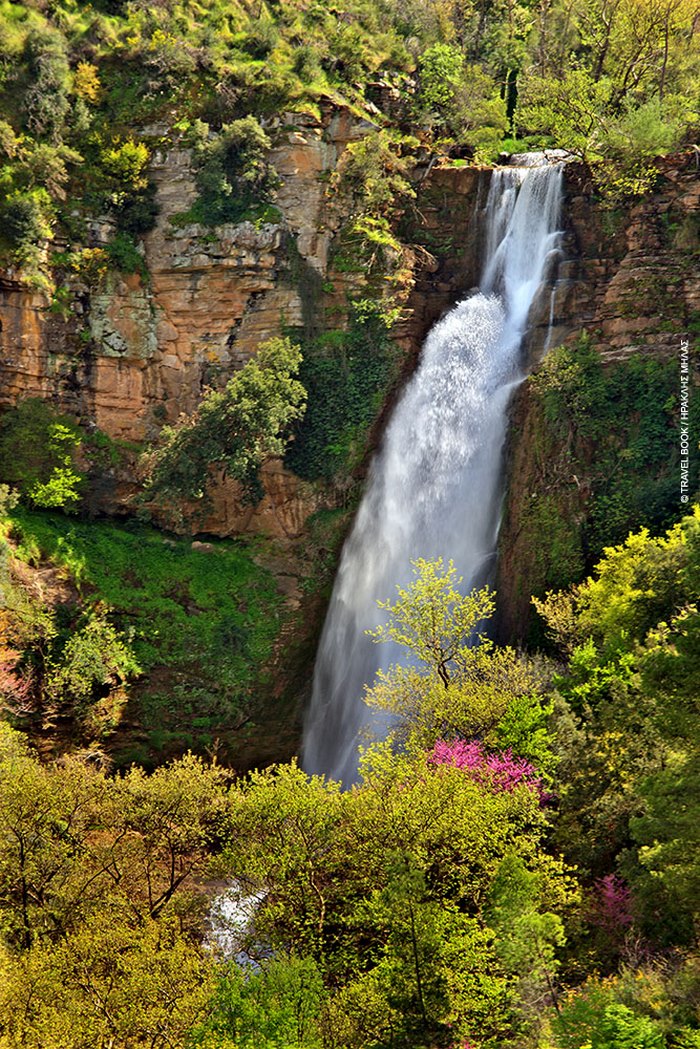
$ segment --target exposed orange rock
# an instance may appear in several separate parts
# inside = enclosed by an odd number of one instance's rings
[[[344,149],[374,126],[344,110],[329,110],[322,119],[286,112],[268,122],[273,162],[281,178],[276,198],[282,219],[257,227],[250,223],[209,228],[177,222],[197,197],[190,152],[176,144],[155,154],[152,167],[160,210],[157,224],[142,245],[149,278],[111,276],[99,291],[73,283],[73,310],[67,318],[51,310],[48,295],[24,286],[16,274],[0,279],[0,403],[11,404],[26,396],[41,396],[119,439],[138,443],[155,438],[162,424],[194,410],[207,386],[220,384],[253,355],[260,342],[286,327],[336,327],[343,324],[348,295],[358,294],[366,280],[363,273],[334,272],[329,262],[333,239],[344,220],[340,203],[328,201],[327,181]],[[684,223],[698,213],[700,187],[691,159],[678,158],[668,164],[659,190],[616,223],[593,200],[586,170],[571,164],[567,172],[569,227],[555,295],[541,298],[531,317],[532,332],[528,349],[534,361],[542,352],[548,332],[550,346],[574,338],[583,326],[597,333],[608,354],[618,359],[641,346],[655,353],[670,353],[678,340],[663,305],[683,303],[686,314],[700,306],[698,278],[683,247]],[[489,170],[437,167],[421,185],[413,219],[415,247],[407,247],[401,260],[403,313],[393,335],[404,352],[408,375],[430,324],[478,282],[480,251],[475,213],[479,197],[488,187]],[[299,535],[309,514],[320,505],[321,496],[273,463],[264,470],[266,497],[256,509],[241,505],[234,485],[218,486],[205,530],[224,535],[253,530],[281,537]],[[131,469],[102,486],[99,505],[107,509],[123,508],[136,490]],[[111,230],[101,219],[91,224],[95,244],[102,243]],[[665,221],[672,207],[675,220]]]
[[[153,155],[151,175],[157,186],[158,221],[142,245],[149,279],[145,285],[137,275],[110,276],[98,291],[73,283],[73,311],[68,320],[50,311],[49,297],[8,276],[0,285],[0,403],[11,404],[27,396],[40,396],[105,431],[112,438],[138,442],[154,438],[162,424],[194,411],[206,386],[220,384],[255,353],[259,343],[287,327],[300,328],[306,323],[301,292],[288,264],[291,240],[301,261],[322,280],[327,277],[329,246],[343,215],[328,207],[325,176],[334,168],[343,149],[371,126],[348,113],[331,110],[322,122],[301,114],[283,114],[268,125],[274,144],[272,159],[281,178],[276,201],[282,220],[257,227],[250,222],[209,228],[178,222],[197,198],[190,152],[176,144]],[[231,485],[215,492],[216,511],[207,522],[207,530],[221,534],[250,530],[282,536],[296,534],[318,500],[276,463],[264,471],[268,493],[258,509],[241,506]],[[128,478],[117,478],[101,498],[106,509],[115,509],[125,493],[134,490]],[[107,221],[91,223],[95,244],[103,243],[112,231]]]

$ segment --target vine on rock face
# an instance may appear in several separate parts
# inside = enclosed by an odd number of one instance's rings
[[[348,476],[360,463],[366,452],[369,427],[376,417],[398,372],[396,348],[387,335],[395,315],[386,312],[384,305],[364,298],[352,305],[349,331],[329,331],[305,345],[299,376],[308,393],[308,403],[305,415],[295,428],[295,438],[286,451],[286,462],[299,476],[310,480]]]

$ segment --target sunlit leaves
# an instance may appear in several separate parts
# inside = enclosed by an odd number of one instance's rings
[[[230,379],[222,391],[209,391],[194,414],[173,427],[163,428],[161,447],[144,458],[148,477],[147,496],[152,499],[167,499],[171,496],[188,499],[201,499],[205,496],[212,466],[221,465],[228,475],[238,481],[249,499],[260,494],[259,468],[267,458],[282,455],[293,423],[303,415],[307,393],[296,377],[301,359],[300,349],[286,338],[274,338],[260,345],[255,356]]]

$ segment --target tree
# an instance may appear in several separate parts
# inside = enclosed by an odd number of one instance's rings
[[[31,275],[35,274],[41,259],[41,247],[52,239],[55,214],[47,189],[40,187],[33,189],[15,189],[8,193],[0,203],[0,219],[2,223],[2,239],[14,263],[25,270]]]
[[[494,595],[486,588],[463,595],[456,589],[460,582],[453,563],[415,561],[413,582],[406,588],[398,588],[397,601],[378,603],[390,615],[386,624],[369,633],[377,643],[392,642],[408,649],[409,666],[397,665],[379,672],[375,684],[366,690],[367,705],[391,713],[393,739],[428,748],[439,739],[478,739],[503,749],[511,747],[519,757],[530,759],[544,772],[551,766],[547,729],[548,703],[538,694],[543,678],[537,667],[508,647],[497,647],[481,632],[494,608]]]
[[[156,452],[147,454],[143,461],[147,472],[146,497],[152,500],[184,499],[199,500],[204,499],[210,479],[212,466],[221,466],[226,474],[240,483],[246,498],[254,500],[260,496],[259,468],[266,459],[283,453],[293,422],[302,417],[307,393],[296,377],[301,359],[300,349],[287,338],[274,338],[260,345],[255,356],[229,380],[223,391],[210,391],[192,417],[162,431],[162,445]]]
[[[130,1049],[135,1045],[184,1046],[190,1031],[204,1013],[212,987],[213,959],[179,934],[176,922],[150,922],[135,928],[120,908],[106,908],[54,947],[40,947],[20,957],[0,953],[0,1035],[3,1047],[40,1049],[45,1045],[60,1045],[70,1049],[91,1049],[96,1046]]]
[[[697,75],[697,49],[691,45],[698,26],[695,9],[689,0],[599,0],[587,4],[563,3],[565,16],[558,6],[558,32],[540,20],[540,32],[533,53],[534,64],[526,67],[520,79],[515,122],[521,133],[540,136],[540,141],[568,149],[589,162],[602,191],[609,200],[623,199],[646,192],[656,181],[655,156],[676,148],[694,125],[693,82]],[[560,45],[566,40],[576,44],[570,55]]]
[[[309,778],[294,764],[276,769],[253,773],[249,785],[240,785],[232,796],[226,864],[253,891],[272,888],[261,909],[256,924],[257,933],[267,937],[274,946],[292,950],[299,955],[324,959],[329,935],[327,925],[340,899],[348,890],[345,815],[346,805],[337,784],[324,782],[320,777]]]
[[[437,43],[425,50],[419,59],[419,87],[416,99],[418,118],[446,138],[443,145],[463,144],[472,147],[479,158],[489,159],[489,149],[496,149],[507,128],[506,104],[493,77],[481,64],[465,62],[465,55],[461,49],[451,44]]]
[[[393,1012],[392,1031],[408,1045],[414,1044],[441,1027],[466,1036],[484,1028],[487,1023],[491,1031],[507,1030],[507,980],[500,967],[492,934],[473,917],[461,913],[453,901],[435,898],[428,888],[425,874],[408,855],[395,854],[390,860],[386,885],[372,894],[359,910],[373,926],[380,931],[385,945],[373,974],[377,988],[382,991]]]
[[[69,762],[61,769],[41,766],[18,734],[0,722],[0,834],[3,842],[0,851],[0,929],[6,942],[27,949],[39,941],[74,928],[94,900],[94,889],[88,891],[94,871],[81,877],[81,855],[91,831],[95,829],[101,798],[102,777],[79,762]]]
[[[204,1023],[193,1032],[191,1045],[205,1049],[295,1049],[320,1049],[323,1045],[321,1030],[321,1011],[327,995],[320,970],[313,959],[279,953],[273,958],[264,960],[258,970],[247,970],[234,964],[227,966],[221,975],[209,1005],[209,1015]]]
[[[587,161],[600,159],[600,130],[603,125],[605,109],[610,99],[610,83],[605,79],[597,80],[585,67],[572,67],[560,73],[541,76],[530,70],[522,80],[514,121],[519,130],[527,134],[539,133],[551,136],[550,141]]]
[[[0,476],[3,481],[16,487],[22,497],[32,505],[42,508],[59,508],[71,512],[77,508],[84,479],[76,464],[76,456],[82,440],[79,429],[73,420],[57,412],[51,405],[37,398],[28,398],[7,411],[0,421]]]
[[[8,944],[28,950],[79,932],[85,923],[116,908],[130,927],[139,928],[152,920],[177,915],[181,929],[197,929],[202,914],[193,883],[217,845],[226,777],[221,769],[207,765],[190,755],[148,776],[135,767],[125,776],[111,781],[103,773],[78,756],[44,766],[33,755],[19,734],[0,722],[0,933]]]
[[[609,874],[619,856],[636,898],[636,915],[652,936],[683,942],[689,936],[689,922],[700,914],[700,876],[697,863],[698,787],[697,707],[700,622],[696,608],[700,592],[700,509],[696,509],[663,536],[654,538],[645,528],[618,546],[607,548],[594,576],[573,588],[565,602],[551,595],[537,605],[557,637],[570,631],[578,642],[570,653],[567,670],[556,682],[580,719],[572,750],[562,753],[560,818],[556,837],[569,856],[597,878]]]
[[[564,927],[560,915],[544,909],[542,897],[542,876],[528,871],[520,856],[511,854],[505,856],[495,877],[491,891],[490,926],[500,934],[497,941],[497,950],[507,972],[517,977],[519,984],[517,997],[521,1008],[533,1019],[541,1013],[543,1005],[557,1002],[556,974],[559,967],[555,951],[565,943]]]
[[[47,137],[55,142],[59,142],[70,107],[68,94],[70,75],[66,38],[51,26],[31,31],[26,40],[25,57],[31,82],[22,99],[28,129],[38,136]]]
[[[262,894],[250,939],[300,958],[313,958],[324,978],[327,1000],[324,1011],[336,1045],[369,1046],[392,1032],[402,1047],[445,1035],[450,1030],[496,1038],[511,1033],[513,979],[499,962],[495,931],[489,927],[486,912],[492,886],[504,857],[514,850],[528,871],[536,872],[539,895],[532,908],[533,915],[559,908],[569,893],[559,864],[544,857],[539,840],[546,821],[537,793],[524,783],[511,790],[493,790],[460,768],[436,764],[426,753],[396,754],[388,744],[377,744],[363,755],[360,785],[343,793],[335,783],[307,777],[294,765],[257,773],[231,793],[226,851],[220,869],[235,872],[248,891]]]
[[[606,75],[613,84],[612,102],[617,105],[631,94],[642,98],[657,95],[663,101],[670,73],[677,75],[679,54],[693,36],[696,9],[686,0],[598,0],[580,7],[578,21],[582,44],[589,56],[590,68],[596,82]],[[682,85],[674,78],[674,89]]]
[[[387,623],[368,633],[377,642],[391,641],[403,646],[438,676],[444,687],[448,687],[455,668],[462,668],[469,659],[470,642],[489,644],[477,629],[494,610],[494,599],[487,587],[463,597],[455,588],[462,580],[458,578],[452,561],[444,569],[442,559],[432,562],[420,559],[412,563],[415,579],[408,588],[397,587],[398,597],[393,604],[389,601],[378,602],[378,607],[391,613]]]
[[[112,865],[130,905],[141,920],[153,919],[176,912],[184,925],[197,924],[200,914],[193,888],[194,879],[203,871],[219,839],[224,812],[224,789],[228,776],[222,768],[208,765],[191,753],[149,775],[135,766],[119,781],[111,793],[114,806],[111,816],[115,830],[113,840],[108,839],[105,860]]]
[[[194,207],[194,218],[212,226],[227,222],[239,222],[262,209],[269,203],[272,191],[279,181],[274,168],[267,158],[272,142],[252,113],[248,115],[223,126],[219,135],[211,135],[208,125],[198,121],[194,129],[195,144],[196,176],[199,198]]]
[[[125,684],[128,679],[140,673],[140,668],[133,655],[127,639],[108,621],[106,608],[99,608],[86,616],[62,648],[56,659],[48,668],[45,684],[47,707],[53,704],[85,715],[88,705],[106,691],[110,691]]]
[[[418,105],[442,124],[446,121],[445,114],[454,102],[457,91],[462,82],[464,66],[464,56],[462,50],[452,45],[437,43],[425,50],[420,57],[418,65],[419,75]]]

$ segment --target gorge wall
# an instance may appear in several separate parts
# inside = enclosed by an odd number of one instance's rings
[[[10,405],[25,397],[43,397],[121,444],[124,458],[98,484],[94,510],[127,513],[137,489],[134,464],[139,445],[156,437],[162,425],[194,410],[205,388],[220,384],[252,355],[260,341],[282,330],[317,333],[347,325],[349,298],[368,286],[363,272],[339,264],[338,234],[347,218],[341,202],[328,194],[328,182],[346,145],[362,137],[373,125],[329,106],[322,119],[283,113],[266,128],[274,141],[272,160],[281,179],[276,198],[280,221],[209,228],[176,222],[197,196],[190,152],[159,127],[147,130],[155,142],[152,169],[160,209],[156,226],[141,245],[148,277],[110,274],[101,287],[92,287],[59,269],[54,276],[65,293],[60,300],[24,285],[16,274],[4,273],[0,282],[0,403]],[[573,345],[585,328],[604,367],[623,366],[637,354],[660,361],[677,359],[680,341],[697,331],[700,287],[696,265],[699,195],[697,157],[689,155],[664,160],[657,189],[630,210],[611,210],[596,198],[585,167],[573,163],[566,166],[566,233],[555,293],[536,303],[526,351],[535,366],[548,346]],[[530,594],[570,581],[584,570],[596,550],[576,538],[593,509],[594,481],[585,463],[596,456],[593,444],[549,419],[536,379],[525,384],[514,403],[499,571],[503,633],[511,638],[528,633]],[[488,185],[488,171],[465,167],[435,167],[418,183],[416,203],[407,209],[398,232],[405,246],[385,287],[403,310],[390,335],[400,347],[404,375],[411,371],[427,330],[442,313],[476,284],[480,256],[474,217]],[[302,481],[276,461],[264,468],[265,497],[257,507],[242,506],[236,485],[223,481],[215,486],[212,509],[198,528],[212,534],[262,533],[287,541],[303,534],[308,517],[320,507],[339,504],[332,485]],[[111,231],[96,219],[91,226],[92,245],[103,244]],[[539,534],[546,522],[556,541],[543,550]],[[372,437],[378,440],[382,415]]]
[[[606,545],[624,540],[629,532],[645,525],[657,531],[671,525],[684,513],[698,488],[698,461],[692,452],[686,502],[681,502],[680,405],[681,347],[687,345],[691,387],[700,381],[694,349],[700,329],[700,276],[698,269],[700,218],[700,184],[695,154],[666,158],[660,166],[657,187],[629,209],[611,209],[596,199],[585,167],[567,166],[566,254],[551,304],[541,299],[529,346],[535,370],[514,401],[507,467],[508,487],[499,542],[500,635],[509,639],[541,641],[530,598],[567,585],[588,573]],[[551,322],[549,348],[565,345],[569,352],[553,353],[542,361],[542,334]]]

